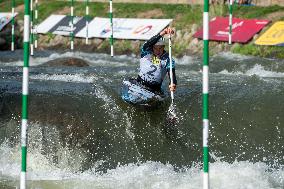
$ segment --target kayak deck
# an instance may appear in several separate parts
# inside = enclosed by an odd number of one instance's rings
[[[138,82],[134,79],[130,78],[132,79],[124,79],[122,83],[121,92],[121,96],[124,101],[131,104],[146,106],[151,106],[155,104],[160,103],[164,100],[164,96],[163,94],[159,94],[152,91]]]

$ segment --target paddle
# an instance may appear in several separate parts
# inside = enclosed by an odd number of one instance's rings
[[[176,107],[174,103],[174,91],[171,91],[171,103],[168,110],[167,115],[166,122],[167,120],[167,125],[170,126],[174,126],[178,120],[176,111]],[[171,45],[172,47],[171,40],[171,33],[169,36],[169,51],[170,67],[170,83],[172,86],[173,82],[173,74],[172,57],[172,49]]]

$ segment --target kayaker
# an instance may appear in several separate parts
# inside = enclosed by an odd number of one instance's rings
[[[170,79],[170,61],[169,54],[165,50],[165,40],[163,36],[171,34],[172,36],[174,33],[174,29],[168,27],[144,43],[141,49],[140,69],[137,81],[145,86],[155,92],[162,93],[161,86],[163,81],[167,73]],[[177,83],[174,64],[176,62],[172,58],[173,84],[169,84],[169,91],[175,91]]]

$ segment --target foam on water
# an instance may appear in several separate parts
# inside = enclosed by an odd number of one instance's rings
[[[52,141],[58,144],[58,151],[56,155],[60,157],[57,164],[52,163],[42,152],[42,134],[40,131],[41,125],[37,123],[31,123],[28,135],[29,141],[28,147],[27,170],[27,175],[28,185],[34,186],[28,188],[44,188],[48,189],[55,185],[61,186],[58,188],[75,189],[79,188],[122,189],[196,189],[202,188],[202,162],[194,162],[189,166],[177,169],[172,164],[152,161],[133,163],[122,165],[118,164],[116,168],[110,169],[105,172],[98,171],[100,166],[107,160],[100,159],[89,169],[85,171],[80,171],[81,163],[85,161],[84,152],[80,151],[80,148],[76,149],[71,149],[67,147],[62,147],[59,141]],[[273,168],[269,166],[264,162],[236,161],[229,163],[211,153],[211,155],[215,162],[210,164],[210,182],[211,188],[222,189],[232,188],[237,189],[282,189],[284,186],[284,167]],[[21,156],[20,143],[12,147],[7,138],[0,146],[0,180],[7,185],[15,187],[19,185],[19,176],[21,169]],[[58,138],[58,132],[54,127],[48,126],[48,132],[51,136],[46,137],[51,140]]]
[[[220,56],[227,59],[239,61],[244,61],[255,58],[253,56],[249,56],[245,55],[237,54],[230,52],[221,52],[212,57],[214,59],[220,57]]]
[[[95,76],[86,76],[82,74],[55,74],[51,75],[47,74],[41,74],[37,75],[31,75],[30,78],[36,80],[45,80],[60,81],[69,82],[86,83],[93,83],[95,79]]]
[[[245,74],[246,75],[252,76],[253,75],[257,75],[261,77],[284,77],[284,73],[278,72],[268,71],[263,68],[264,67],[260,65],[256,65],[251,69],[247,70]]]
[[[61,183],[63,188],[92,188],[125,189],[148,189],[183,189],[187,188],[192,189],[202,188],[202,172],[201,163],[194,163],[189,167],[185,167],[177,170],[170,164],[163,164],[159,162],[147,161],[147,162],[124,165],[119,165],[114,169],[109,170],[105,173],[96,172],[97,167],[103,162],[98,161],[96,165],[84,172],[77,172],[62,166],[56,166],[51,163],[41,154],[39,149],[34,149],[28,152],[28,161],[27,165],[28,179],[28,183],[34,181],[47,181]],[[210,164],[210,183],[212,188],[221,189],[233,188],[236,189],[282,189],[284,186],[284,171],[283,167],[279,169],[272,169],[263,162],[254,163],[245,161],[229,163],[222,161],[218,161]],[[20,167],[20,149],[18,145],[12,149],[5,142],[0,145],[1,156],[0,157],[0,167],[1,177],[11,181],[19,179]],[[44,183],[39,188],[46,188]],[[68,155],[62,158],[68,159]]]
[[[37,66],[47,62],[51,60],[53,60],[49,57],[30,57],[29,65],[32,66]],[[16,60],[18,61],[8,62],[1,62],[0,60],[0,64],[4,66],[23,66],[23,61],[21,60]],[[60,58],[59,54],[57,57],[56,55],[56,58]]]
[[[54,140],[52,144],[56,143],[57,154],[59,161],[55,163],[43,153],[40,145],[44,142],[39,129],[43,125],[29,124],[29,128],[28,163],[27,169],[28,173],[28,183],[37,182],[37,188],[51,188],[49,183],[57,183],[60,188],[69,188],[132,189],[145,189],[149,188],[154,189],[165,189],[202,188],[202,162],[194,162],[190,167],[176,168],[172,165],[154,161],[137,161],[140,163],[132,163],[124,165],[118,164],[116,168],[107,170],[105,173],[99,172],[101,166],[104,166],[105,159],[100,159],[87,170],[81,171],[82,162],[86,161],[86,156],[87,152],[80,151],[80,146],[71,149],[60,144],[59,137],[56,130],[48,130],[48,133],[55,135],[54,137],[47,136],[46,139],[50,140]],[[284,189],[284,166],[278,164],[277,166],[269,165],[265,159],[261,162],[242,161],[228,162],[217,157],[211,160],[215,162],[210,164],[210,178],[211,188],[220,189],[226,188],[243,189],[257,188],[260,189]],[[112,128],[119,128],[112,131],[117,137],[121,137],[125,143],[130,144],[135,143],[135,132],[131,131],[134,120],[132,120],[131,114],[122,113],[124,109],[119,106],[117,100],[104,84],[95,81],[99,80],[98,76],[79,74],[36,74],[32,73],[31,79],[36,80],[47,80],[68,82],[89,83],[94,83],[94,96],[100,100],[100,104],[111,119],[106,121],[113,125],[113,120],[118,120]],[[0,183],[12,181],[18,182],[21,166],[21,155],[20,144],[13,145],[6,139],[0,146]],[[112,60],[109,55],[99,54],[77,53],[75,51],[75,55],[86,60],[90,61],[92,65],[98,64],[111,65],[115,65],[119,63],[121,65],[132,63],[134,58],[126,56],[119,56]],[[241,75],[250,76],[255,75],[266,78],[273,77],[283,78],[284,73],[270,71],[260,65],[256,64],[250,69],[243,71],[229,72],[225,70],[216,73],[228,75]],[[61,54],[55,53],[45,59],[43,58],[36,58],[32,64],[38,65],[52,59],[61,58],[63,56],[70,57],[74,53],[65,53]],[[180,76],[186,76],[190,77],[191,81],[199,81],[201,73],[197,70],[183,71]],[[176,62],[182,65],[195,64],[195,60],[190,57],[184,57]],[[235,59],[243,60],[251,57],[244,57],[236,55]],[[117,71],[118,75],[128,74],[128,71]],[[279,152],[280,155],[273,156],[275,160],[279,159],[284,156]],[[110,83],[115,82],[111,78],[104,80]],[[256,148],[252,144],[250,148]],[[232,58],[232,54],[227,56]],[[280,143],[281,138],[277,139]]]
[[[263,66],[256,64],[254,67],[250,69],[245,72],[238,71],[236,72],[229,72],[226,70],[222,70],[224,71],[219,72],[220,74],[229,75],[241,75],[252,76],[254,75],[265,78],[267,77],[276,78],[280,78],[284,77],[284,73],[280,72],[276,72],[265,70]]]
[[[136,64],[138,63],[139,59],[133,58],[136,56],[134,55],[122,55],[116,56],[113,59],[110,55],[106,54],[93,53],[73,52],[66,52],[64,53],[53,53],[46,57],[40,57],[33,56],[35,57],[30,57],[29,65],[32,66],[37,66],[45,63],[51,60],[54,60],[60,58],[67,58],[74,57],[82,59],[87,61],[92,65],[104,65],[117,66],[126,65],[126,63],[132,63],[132,62]],[[23,60],[15,60],[17,61],[9,62],[1,62],[0,60],[0,64],[4,66],[23,66]]]
[[[135,74],[139,73],[135,70],[130,71],[122,70],[120,71],[119,72],[118,70],[117,75],[125,76],[123,75],[130,74]]]
[[[182,58],[176,59],[176,64],[179,65],[185,65],[198,64],[198,59],[194,57],[190,56],[183,56]]]

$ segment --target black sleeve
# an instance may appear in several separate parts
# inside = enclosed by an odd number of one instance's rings
[[[173,76],[173,82],[176,86],[177,85],[177,81],[176,77],[175,70],[176,69],[172,68]],[[171,84],[170,73],[170,69],[168,69],[168,74],[170,82],[169,84]]]
[[[144,43],[142,47],[142,52],[151,51],[153,47],[162,36],[159,34],[158,34],[154,36]]]

